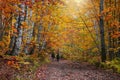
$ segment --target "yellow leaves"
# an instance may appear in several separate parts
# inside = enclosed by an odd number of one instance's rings
[[[1,40],[0,43],[0,48],[2,48],[2,50],[5,46],[5,45]]]
[[[98,52],[98,48],[94,48],[93,47],[92,52],[96,53],[94,52]]]
[[[38,15],[37,18],[39,20],[42,18]]]
[[[44,21],[42,22],[49,22],[50,20],[50,15],[45,15],[47,16],[43,16],[42,20]]]
[[[56,20],[59,20],[55,17],[53,18],[52,16],[52,24],[56,25],[57,23],[58,25],[58,21]]]
[[[114,51],[114,48],[109,48],[108,52],[109,51]]]
[[[22,61],[17,63],[26,65],[30,64],[30,62],[26,62]]]
[[[70,23],[71,21],[71,19],[67,16],[62,16],[62,20],[67,23]]]
[[[16,19],[12,19],[12,26],[16,23]]]
[[[93,27],[93,23],[91,22],[87,22],[87,26],[92,27]]]
[[[50,25],[46,22],[45,22],[41,25],[46,29],[48,29],[48,25]]]
[[[41,20],[41,16],[36,14],[33,14],[31,20],[34,22],[40,21]]]
[[[34,16],[30,19],[35,22],[36,21],[36,17]]]
[[[27,26],[27,23],[25,22],[20,23],[24,26]]]
[[[6,48],[7,48],[10,42],[10,37],[8,36],[4,36],[3,39],[4,39],[3,42],[5,44]]]
[[[0,49],[3,49],[1,50],[8,48],[10,41],[10,36],[3,36],[3,40],[1,41],[0,42]]]

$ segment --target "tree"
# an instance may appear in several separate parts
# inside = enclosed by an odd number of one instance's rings
[[[100,15],[101,13],[100,18],[100,25],[99,23],[100,32],[101,46],[101,58],[102,62],[105,62],[106,60],[106,52],[105,43],[105,39],[104,26],[104,22],[103,15],[104,5],[103,7],[104,3],[104,0],[100,0]]]

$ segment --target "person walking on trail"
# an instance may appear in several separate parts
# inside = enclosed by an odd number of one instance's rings
[[[53,61],[55,59],[55,55],[53,51],[51,55]]]
[[[56,58],[59,63],[60,57],[59,52],[58,54],[57,52]]]

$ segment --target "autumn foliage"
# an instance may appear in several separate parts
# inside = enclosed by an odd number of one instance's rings
[[[99,24],[100,26],[100,19],[102,16],[104,23],[104,29],[103,31],[105,35],[104,36],[106,54],[107,58],[103,61],[110,60],[112,60],[116,58],[116,57],[120,58],[120,1],[118,0],[104,0],[104,9],[100,12],[99,8],[100,4],[99,5],[100,0],[81,0],[81,2],[80,2],[76,0],[68,0],[70,1],[64,0],[0,0],[0,55],[4,58],[9,55],[14,56],[20,57],[17,62],[15,59],[11,58],[7,61],[7,65],[13,66],[19,68],[19,61],[23,60],[24,62],[31,61],[29,60],[28,59],[28,55],[31,60],[33,60],[39,61],[42,60],[48,60],[46,59],[52,51],[56,53],[59,49],[61,54],[65,59],[76,60],[80,61],[81,60],[92,62],[96,61],[100,62],[101,60],[100,55],[101,57],[102,52],[101,48],[100,29]]]

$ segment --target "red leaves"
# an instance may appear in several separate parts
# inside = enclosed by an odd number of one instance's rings
[[[30,5],[30,1],[26,1],[25,4],[26,5]]]

